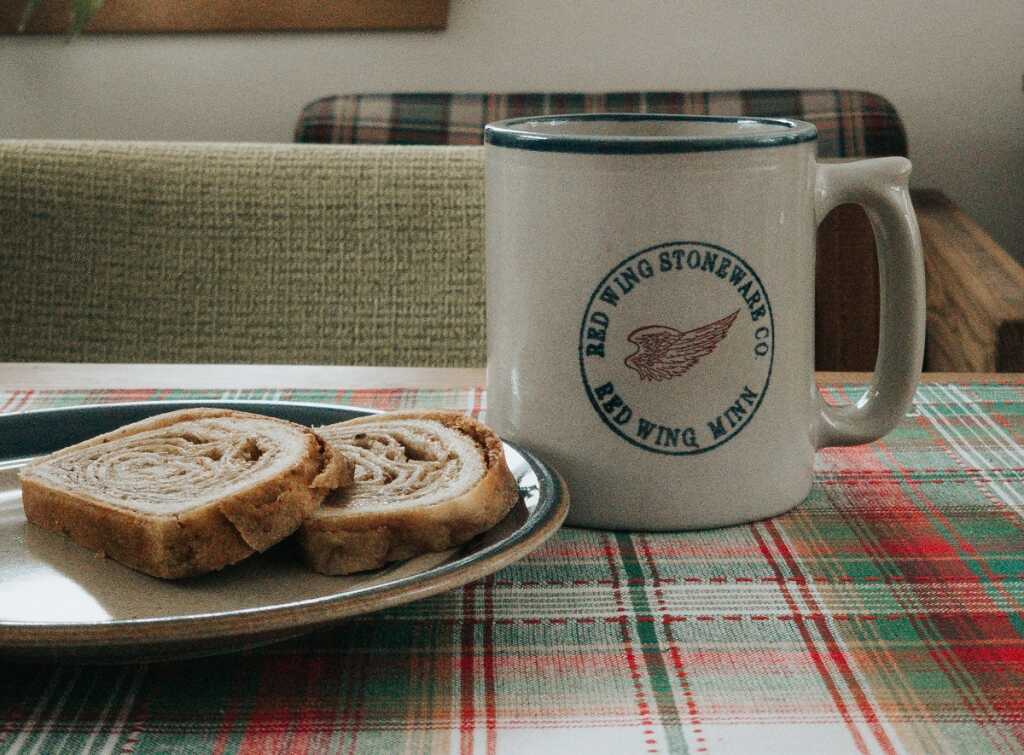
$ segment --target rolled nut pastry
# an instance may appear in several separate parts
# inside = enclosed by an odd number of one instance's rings
[[[264,550],[291,534],[321,503],[327,492],[351,480],[351,467],[308,428],[287,421],[223,409],[184,409],[148,418],[36,460],[21,471],[23,507],[29,523],[64,534],[78,544],[153,576],[177,578],[216,570]]]
[[[491,429],[470,417],[454,412],[419,411],[382,414],[317,428],[317,433],[350,461],[354,469],[352,484],[329,495],[322,506],[303,523],[297,535],[305,560],[313,570],[326,574],[345,574],[378,568],[392,561],[406,559],[422,553],[447,550],[500,523],[518,499],[518,487],[506,463],[502,442]]]

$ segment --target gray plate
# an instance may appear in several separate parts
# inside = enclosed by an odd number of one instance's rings
[[[310,572],[296,559],[288,542],[217,573],[171,582],[149,577],[87,551],[58,535],[28,525],[22,511],[17,470],[31,458],[155,414],[186,407],[225,406],[313,425],[327,424],[370,414],[362,410],[338,406],[250,401],[170,402],[87,406],[0,416],[0,654],[12,657],[111,662],[206,655],[246,648],[301,634],[351,616],[371,612],[449,590],[485,576],[527,555],[555,532],[567,513],[568,493],[556,472],[527,451],[505,443],[506,458],[520,488],[520,501],[499,525],[458,549],[422,556],[373,572],[345,577],[329,577]]]

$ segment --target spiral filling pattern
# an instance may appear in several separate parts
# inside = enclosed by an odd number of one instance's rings
[[[434,420],[390,419],[380,423],[338,424],[316,429],[318,434],[348,458],[354,464],[354,484],[336,492],[325,502],[325,506],[342,506],[350,510],[354,508],[397,508],[428,505],[443,502],[466,493],[479,483],[486,473],[486,465],[482,451],[473,439]]]
[[[59,454],[40,473],[52,484],[78,491],[111,504],[159,515],[171,515],[226,496],[271,478],[306,455],[306,439],[303,430],[272,420],[213,417],[181,422],[172,426],[139,433]]]

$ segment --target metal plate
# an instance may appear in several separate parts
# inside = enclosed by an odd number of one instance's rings
[[[253,401],[176,401],[78,407],[0,416],[0,653],[9,656],[109,662],[206,655],[242,649],[301,634],[344,618],[398,605],[454,588],[483,577],[529,554],[556,531],[568,510],[568,494],[558,474],[526,450],[505,443],[506,458],[520,489],[520,500],[507,517],[493,529],[455,550],[425,555],[372,572],[335,578],[309,572],[296,557],[289,541],[214,574],[170,582],[153,578],[93,554],[59,535],[28,525],[22,511],[18,470],[30,459],[143,418],[175,409],[201,406],[228,407],[312,425],[328,424],[370,414],[363,410],[337,406]]]

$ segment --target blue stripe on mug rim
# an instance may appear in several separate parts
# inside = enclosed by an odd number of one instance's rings
[[[813,124],[795,119],[746,116],[719,116],[643,113],[579,113],[575,114],[530,116],[503,120],[487,124],[484,130],[485,144],[501,147],[537,151],[596,154],[644,154],[697,152],[786,146],[817,140],[817,129]],[[554,127],[569,122],[649,122],[653,121],[737,124],[741,126],[759,125],[767,128],[746,132],[740,129],[721,135],[662,135],[656,136],[559,133]],[[547,130],[530,130],[522,127],[527,125],[550,126]]]

